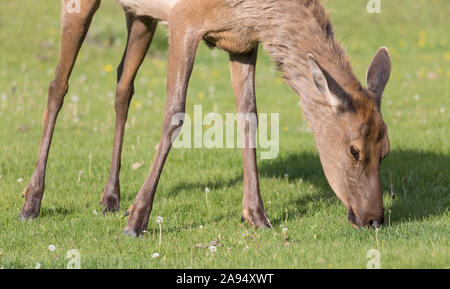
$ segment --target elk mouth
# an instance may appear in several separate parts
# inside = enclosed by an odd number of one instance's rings
[[[367,226],[367,227],[378,228],[382,227],[384,223],[384,208],[383,210],[383,214],[379,218],[371,220],[370,219],[366,225],[364,222],[358,222],[358,219],[353,210],[351,206],[350,206],[348,210],[347,217],[350,224],[352,226],[357,229]]]

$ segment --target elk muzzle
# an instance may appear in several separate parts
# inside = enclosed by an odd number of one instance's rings
[[[361,211],[357,213],[356,214],[352,207],[351,206],[348,210],[347,217],[349,222],[352,226],[356,228],[367,227],[373,227],[377,228],[382,226],[384,223],[384,209],[382,206],[381,210],[377,210],[376,212],[370,211]]]

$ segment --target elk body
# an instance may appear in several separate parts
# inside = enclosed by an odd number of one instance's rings
[[[334,39],[333,30],[327,14],[318,0],[118,0],[125,10],[128,30],[128,42],[118,70],[118,78],[115,106],[116,122],[112,160],[109,177],[102,198],[104,212],[119,210],[120,192],[119,175],[121,160],[122,143],[129,104],[134,92],[133,81],[152,40],[158,21],[164,21],[169,26],[169,52],[167,82],[167,96],[160,143],[149,174],[128,212],[129,216],[125,231],[129,235],[136,236],[146,229],[158,181],[171,146],[171,136],[183,123],[171,123],[173,115],[185,112],[186,93],[198,44],[203,40],[210,46],[224,50],[230,54],[231,78],[239,113],[256,113],[256,105],[254,80],[258,43],[262,45],[282,72],[287,82],[300,97],[304,114],[314,134],[322,165],[329,184],[348,210],[348,219],[353,226],[380,225],[385,220],[380,179],[380,163],[390,150],[386,126],[381,117],[380,108],[381,98],[390,74],[390,57],[386,48],[382,48],[375,54],[367,73],[367,88],[363,87],[354,75],[348,59],[344,51]],[[56,71],[55,79],[50,84],[47,104],[44,116],[44,129],[37,162],[34,173],[24,192],[25,202],[20,214],[23,219],[34,218],[38,215],[44,190],[45,170],[52,136],[57,116],[68,88],[68,81],[79,50],[87,33],[92,18],[99,7],[101,0],[80,0],[80,13],[69,13],[66,8],[73,0],[62,0],[62,39],[60,59]],[[243,216],[248,223],[257,227],[271,227],[260,195],[255,148],[244,147],[242,152],[243,158]],[[241,126],[242,134],[249,137],[247,121]]]

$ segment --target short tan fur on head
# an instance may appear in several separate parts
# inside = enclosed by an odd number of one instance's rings
[[[328,116],[329,123],[323,124],[323,129],[316,131],[316,138],[323,167],[330,184],[338,196],[348,208],[348,217],[350,222],[357,227],[364,226],[370,224],[381,225],[384,220],[384,212],[380,179],[380,163],[389,152],[389,140],[387,134],[387,128],[381,116],[380,107],[383,92],[389,79],[391,67],[389,53],[387,49],[383,47],[378,50],[369,66],[367,74],[367,89],[360,86],[347,87],[347,91],[342,88],[326,70],[322,69],[311,54],[307,56],[313,81],[317,89],[331,108],[332,114]]]

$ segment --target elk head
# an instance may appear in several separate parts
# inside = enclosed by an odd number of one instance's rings
[[[352,226],[359,228],[370,225],[377,226],[382,225],[384,221],[384,214],[383,199],[380,178],[380,163],[388,153],[390,147],[386,126],[382,118],[380,107],[383,92],[390,75],[391,65],[389,53],[386,48],[380,48],[374,57],[367,71],[367,88],[363,88],[360,84],[354,88],[344,88],[324,69],[320,65],[310,53],[307,58],[309,66],[314,83],[328,107],[327,121],[315,131],[316,141],[322,165],[329,184],[338,197],[348,209],[348,219]]]

